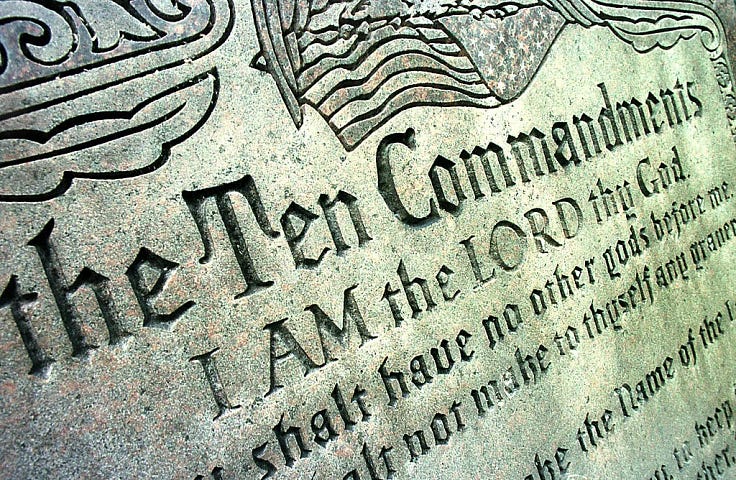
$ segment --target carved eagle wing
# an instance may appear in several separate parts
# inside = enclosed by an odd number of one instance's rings
[[[714,59],[721,54],[724,35],[722,23],[712,7],[689,0],[654,1],[650,0],[541,0],[544,4],[560,13],[567,21],[587,27],[596,25],[608,27],[618,38],[631,45],[639,52],[646,52],[655,48],[670,48],[682,39],[688,39],[700,35],[703,45]]]

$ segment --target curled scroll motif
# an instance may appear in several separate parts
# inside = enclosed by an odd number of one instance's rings
[[[219,78],[216,70],[198,71],[193,61],[215,50],[228,37],[233,25],[233,6],[229,0],[0,0],[0,202],[28,202],[49,200],[66,192],[76,178],[111,179],[131,177],[152,172],[168,160],[170,147],[184,140],[202,126],[214,107],[218,96]],[[133,148],[137,153],[134,158],[123,153]]]
[[[616,37],[643,53],[656,48],[669,49],[680,41],[698,37],[711,59],[721,58],[723,52],[724,30],[716,14],[709,6],[689,0],[420,0],[251,0],[262,52],[254,64],[270,72],[297,127],[301,125],[304,106],[311,106],[322,115],[347,150],[355,148],[373,132],[402,111],[415,106],[467,106],[490,108],[515,100],[530,84],[560,32],[568,25],[606,28]]]
[[[716,73],[716,78],[722,94],[731,131],[736,143],[736,93],[734,89],[734,81],[732,72],[726,57],[722,55],[713,61],[714,68]]]
[[[6,0],[0,3],[0,50],[2,54],[2,70],[0,74],[0,93],[21,87],[37,84],[59,76],[67,76],[88,69],[159,50],[175,48],[194,42],[213,33],[217,36],[222,34],[213,31],[219,22],[230,23],[231,6],[223,0],[129,0],[122,2],[110,0],[55,0],[44,2],[29,0]]]
[[[31,2],[10,0],[0,3],[0,31],[8,31],[16,41],[12,43],[3,40],[0,44],[0,79],[11,78],[9,63],[14,63],[16,58],[19,54],[25,57],[29,61],[42,66],[47,66],[61,63],[68,59],[78,44],[70,18],[62,13],[59,13]]]

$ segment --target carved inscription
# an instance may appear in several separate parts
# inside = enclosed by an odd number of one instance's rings
[[[391,478],[402,461],[417,464],[448,445],[455,435],[468,435],[468,426],[501,414],[555,378],[571,364],[583,360],[582,352],[614,341],[615,336],[625,335],[633,319],[650,319],[645,312],[661,308],[662,299],[702,276],[712,260],[736,238],[729,177],[715,178],[714,184],[698,190],[691,188],[696,159],[684,157],[677,143],[638,160],[622,153],[626,173],[616,179],[591,178],[587,188],[557,199],[549,206],[522,209],[517,217],[498,221],[481,234],[490,240],[482,249],[475,235],[456,242],[465,261],[465,270],[452,263],[438,263],[431,275],[416,274],[416,261],[403,257],[381,291],[372,301],[358,284],[344,291],[342,329],[318,305],[307,306],[317,324],[316,346],[301,341],[284,318],[266,324],[270,347],[270,385],[263,398],[331,366],[331,361],[345,361],[382,337],[372,333],[377,322],[361,314],[372,304],[382,305],[390,330],[418,327],[422,319],[472,295],[479,295],[526,265],[535,255],[553,255],[594,227],[612,229],[617,235],[598,250],[549,267],[529,283],[528,290],[508,295],[514,300],[500,308],[460,323],[465,326],[420,350],[408,347],[408,353],[381,356],[371,373],[357,376],[352,401],[363,416],[360,422],[347,414],[341,386],[334,385],[333,403],[311,415],[311,424],[287,423],[283,413],[273,427],[275,437],[253,448],[251,458],[263,479],[298,470],[300,464],[363,423],[379,422],[419,396],[491,357],[495,370],[465,389],[454,389],[447,402],[431,404],[426,419],[380,439],[378,460],[367,454],[371,448],[363,442],[361,464],[343,474],[342,478]],[[596,121],[589,113],[573,116],[573,127],[557,121],[547,135],[535,127],[529,133],[509,137],[508,144],[461,152],[456,163],[440,155],[427,171],[428,199],[408,200],[398,194],[392,148],[415,149],[415,131],[388,135],[376,153],[379,193],[396,220],[412,229],[432,228],[448,216],[462,220],[466,202],[482,202],[509,189],[522,188],[548,175],[572,175],[576,169],[588,169],[605,150],[616,152],[635,142],[698,122],[707,106],[693,81],[673,85],[625,102],[612,100],[607,85],[598,84],[603,104]],[[587,456],[615,440],[622,425],[645,415],[686,376],[697,376],[695,366],[728,333],[733,317],[733,297],[725,296],[716,315],[671,334],[680,342],[611,385],[607,408],[589,410],[551,450],[532,454],[527,480],[562,478],[581,468]],[[554,315],[559,308],[575,308],[580,316],[533,344],[517,345],[531,326]],[[723,475],[730,464],[727,445],[710,464],[704,461],[699,475]],[[686,469],[680,457],[695,455],[686,442],[682,451],[674,449],[678,466],[661,464],[651,478],[676,478],[669,471]],[[352,352],[333,349],[335,339],[343,346],[352,340]],[[711,425],[728,425],[731,419],[722,413]],[[698,439],[705,443],[712,429],[700,427]],[[424,210],[413,214],[407,205],[426,205]],[[302,214],[304,226],[318,218]],[[332,422],[330,411],[343,420]],[[719,413],[731,408],[722,403]],[[321,358],[307,352],[321,351]]]
[[[723,24],[714,2],[594,0],[253,0],[244,6],[228,0],[71,0],[60,2],[0,1],[0,250],[6,258],[0,273],[0,419],[4,466],[13,478],[79,477],[132,478],[375,480],[434,478],[712,480],[736,477],[735,261],[736,257],[736,95]]]

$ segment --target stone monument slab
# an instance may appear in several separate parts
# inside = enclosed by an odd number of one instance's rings
[[[736,290],[736,91],[736,7],[727,0],[67,0],[63,1],[3,0],[0,8],[0,477],[16,479],[390,479],[651,480],[736,478]]]

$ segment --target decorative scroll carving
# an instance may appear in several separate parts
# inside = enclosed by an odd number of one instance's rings
[[[736,94],[734,91],[734,78],[726,56],[722,54],[713,60],[713,63],[716,74],[716,78],[724,100],[725,106],[731,132],[736,140]]]
[[[0,93],[43,82],[60,75],[67,76],[91,68],[156,51],[172,48],[193,42],[212,33],[227,5],[217,0],[130,0],[122,3],[109,0],[65,0],[39,3],[31,0],[11,0],[0,3]]]
[[[216,70],[184,74],[152,74],[159,71],[173,69],[211,52],[225,40],[233,25],[233,7],[229,0],[62,0],[47,2],[28,0],[9,0],[0,4],[0,201],[41,201],[51,199],[66,192],[75,178],[114,179],[136,176],[155,170],[167,161],[170,147],[188,137],[202,125],[214,107],[219,92],[219,76]],[[122,150],[135,145],[140,154],[133,158],[121,154]]]

